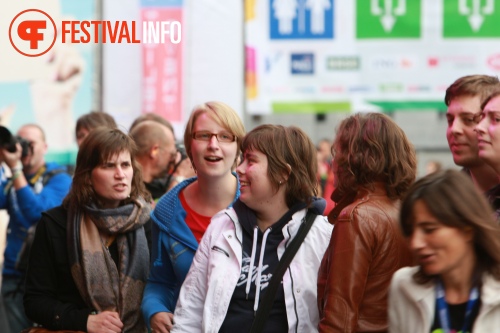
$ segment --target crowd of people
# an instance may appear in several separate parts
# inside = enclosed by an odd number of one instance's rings
[[[174,130],[169,121],[152,113],[138,117],[127,133],[119,129],[113,118],[103,112],[92,112],[78,119],[75,134],[79,149],[74,171],[44,160],[47,147],[43,129],[35,124],[25,124],[17,133],[27,144],[27,149],[17,143],[15,149],[1,148],[0,206],[10,214],[0,301],[0,331],[5,333],[68,331],[97,333],[262,332],[416,332],[497,332],[500,326],[500,81],[494,76],[474,75],[458,78],[446,91],[448,129],[446,134],[453,159],[462,171],[434,168],[418,180],[416,151],[402,129],[388,116],[381,113],[361,113],[348,116],[338,124],[333,140],[322,139],[316,146],[300,127],[263,124],[247,132],[236,110],[221,102],[207,102],[193,108],[186,125],[183,144],[176,142]]]

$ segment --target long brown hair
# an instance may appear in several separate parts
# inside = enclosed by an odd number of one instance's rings
[[[337,192],[340,196],[354,192],[361,186],[370,187],[376,182],[384,182],[388,196],[392,199],[401,198],[406,192],[415,179],[416,175],[416,156],[414,148],[401,128],[389,117],[380,113],[354,114],[340,123],[332,148],[332,152],[337,168]]]
[[[94,169],[115,155],[125,151],[130,153],[133,171],[130,198],[133,199],[141,196],[147,201],[151,200],[150,194],[145,188],[142,178],[142,173],[139,165],[136,160],[137,148],[133,140],[119,129],[115,128],[98,127],[92,131],[84,140],[79,148],[73,180],[71,188],[63,203],[65,207],[76,210],[83,206],[93,202],[98,204],[99,202],[91,184],[91,174]]]
[[[414,225],[414,206],[417,201],[421,201],[425,204],[429,211],[438,221],[444,225],[462,230],[472,229],[474,248],[477,260],[475,276],[479,276],[487,271],[500,281],[500,228],[495,220],[493,212],[484,195],[480,193],[470,179],[462,172],[451,170],[444,170],[429,175],[419,180],[411,187],[402,203],[400,214],[400,222],[404,236],[408,237],[412,236]],[[417,283],[426,283],[435,277],[426,275],[421,268],[414,277]]]

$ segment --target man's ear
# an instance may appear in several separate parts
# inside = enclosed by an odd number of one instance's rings
[[[158,154],[160,154],[160,149],[159,144],[154,144],[150,147],[149,154],[149,155],[151,159],[155,159],[158,158]]]

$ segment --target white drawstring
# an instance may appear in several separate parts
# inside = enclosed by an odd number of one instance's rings
[[[253,238],[253,242],[251,256],[248,274],[246,286],[246,299],[248,299],[248,297],[250,290],[251,283],[253,276],[253,268],[255,257],[255,252],[257,244],[258,232],[258,226],[255,226],[254,229]]]
[[[255,299],[254,304],[254,312],[256,312],[258,308],[260,293],[261,278],[261,274],[263,262],[263,260],[266,244],[268,234],[270,233],[272,228],[270,226],[265,232],[263,236],[259,261],[259,264],[257,270],[256,291]]]

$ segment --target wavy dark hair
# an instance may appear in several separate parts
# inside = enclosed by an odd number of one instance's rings
[[[130,199],[125,200],[124,204],[140,196],[147,201],[151,201],[151,195],[146,189],[142,179],[142,174],[140,166],[136,160],[137,148],[135,143],[131,137],[120,130],[116,128],[98,127],[92,131],[84,140],[79,149],[71,188],[63,203],[65,207],[73,210],[77,210],[84,205],[88,205],[93,202],[100,206],[99,201],[91,184],[91,176],[92,172],[97,166],[101,165],[115,155],[125,151],[130,153],[133,171],[133,177],[131,187]]]
[[[242,147],[243,154],[248,150],[256,150],[266,155],[268,162],[268,173],[273,189],[277,192],[280,186],[285,186],[285,197],[286,203],[289,208],[298,202],[311,203],[313,196],[317,195],[318,182],[316,177],[317,167],[317,163],[316,148],[311,140],[304,131],[299,128],[294,126],[286,127],[279,125],[264,124],[257,127],[251,131],[243,138]],[[282,185],[280,185],[280,180],[283,180],[283,175],[288,175],[288,180]]]
[[[478,279],[485,271],[491,274],[500,281],[500,230],[494,217],[494,213],[483,194],[479,192],[469,177],[462,172],[454,170],[444,170],[429,175],[415,182],[408,192],[401,205],[400,218],[400,223],[404,236],[409,237],[413,234],[415,219],[414,207],[416,202],[422,201],[433,216],[444,225],[462,230],[471,229],[473,233],[473,242],[477,261],[474,276]],[[427,275],[421,268],[414,276],[415,281],[422,284],[426,283],[436,277]]]
[[[417,162],[414,148],[401,128],[389,117],[380,113],[354,114],[340,123],[332,148],[332,154],[334,158],[334,162],[337,166],[336,179],[337,183],[336,194],[342,196],[357,191],[359,187],[371,187],[376,182],[384,182],[388,197],[392,199],[401,198],[415,180]]]

